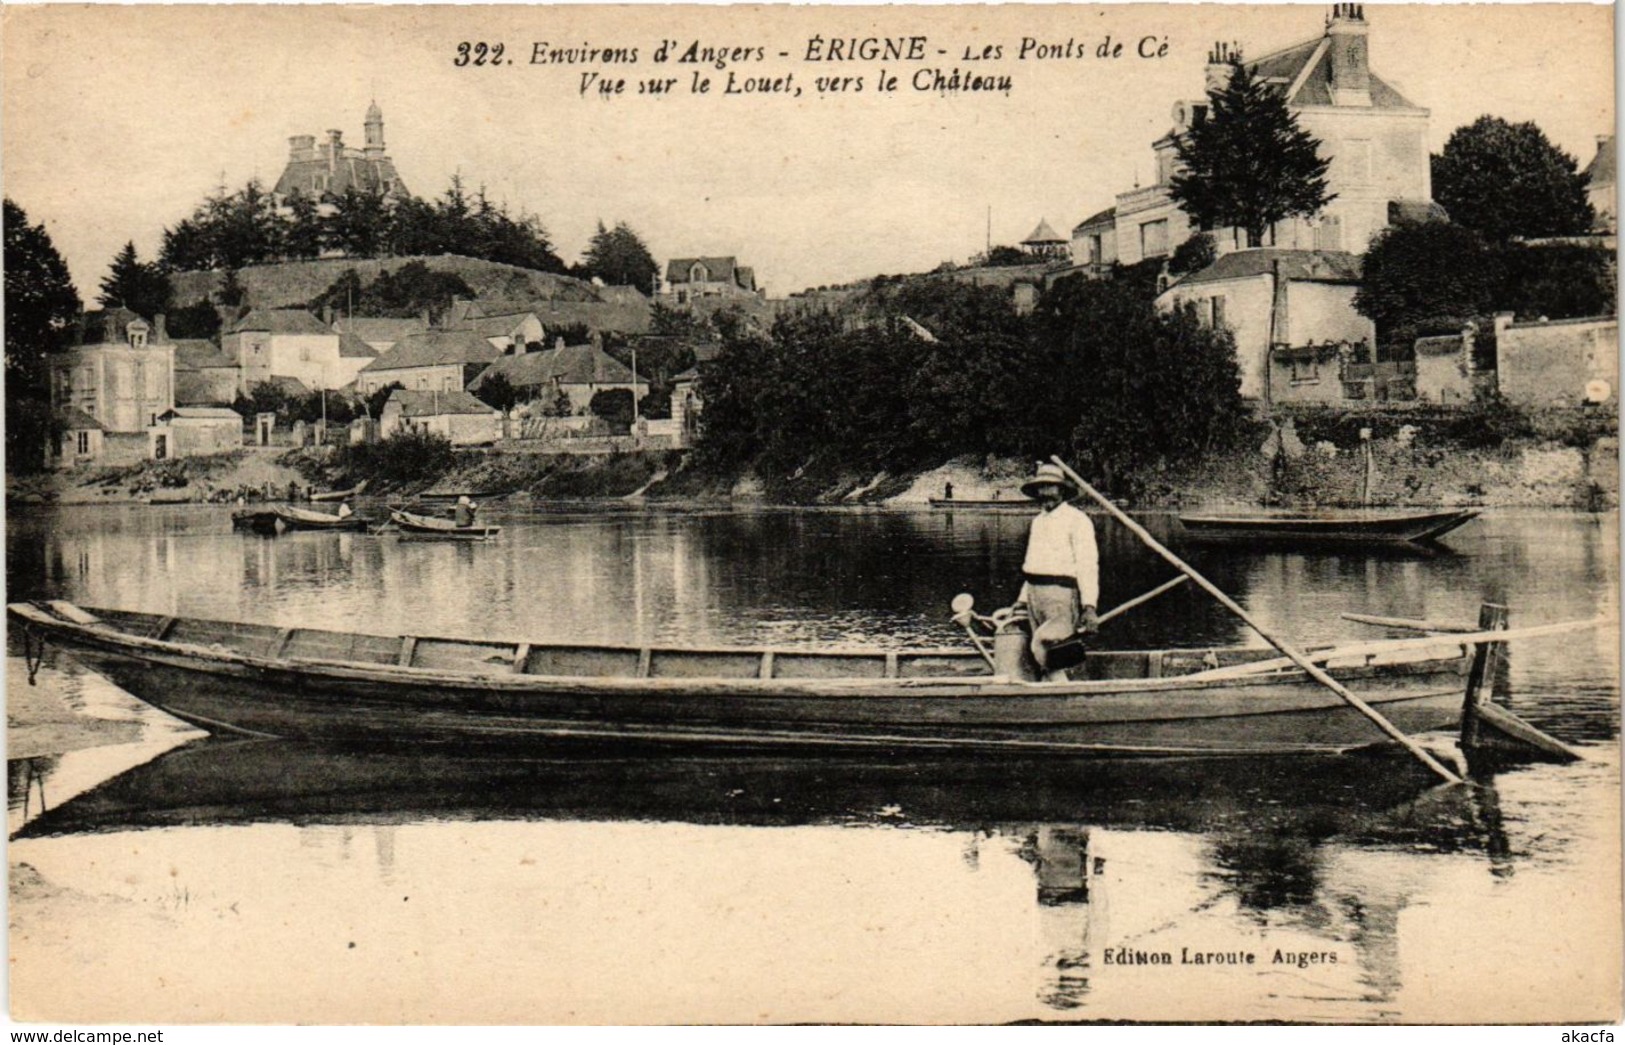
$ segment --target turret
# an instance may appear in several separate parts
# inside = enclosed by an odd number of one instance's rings
[[[1238,43],[1215,42],[1209,53],[1205,73],[1205,90],[1210,93],[1221,91],[1228,86],[1231,74],[1231,63],[1240,61],[1242,57],[1241,49]]]
[[[367,110],[364,126],[364,139],[365,151],[369,159],[381,158],[385,150],[383,117],[380,109],[374,100]]]

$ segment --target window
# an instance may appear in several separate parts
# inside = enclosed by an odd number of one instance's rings
[[[303,362],[308,362],[311,358],[309,345],[301,345],[300,352],[300,360]]]
[[[82,455],[87,455],[90,451],[90,433],[87,431],[80,431],[76,433],[77,447],[77,452]]]
[[[1215,295],[1210,300],[1209,326],[1215,330],[1225,329],[1225,295]]]
[[[1320,379],[1318,361],[1312,353],[1301,357],[1294,357],[1291,361],[1291,383],[1296,384],[1311,384],[1318,383]]]
[[[1143,223],[1140,227],[1142,257],[1155,257],[1168,253],[1168,224],[1166,219]]]
[[[1103,243],[1101,234],[1097,234],[1089,236],[1089,261],[1096,265],[1103,264],[1104,260],[1103,255]]]
[[[1336,216],[1323,216],[1320,220],[1314,231],[1315,248],[1319,250],[1335,251],[1342,249],[1342,235],[1340,218]]]

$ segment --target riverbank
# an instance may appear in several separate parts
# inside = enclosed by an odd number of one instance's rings
[[[896,472],[808,466],[788,476],[765,475],[751,468],[707,469],[682,452],[660,451],[598,455],[538,455],[459,450],[443,469],[395,483],[359,472],[330,450],[275,451],[247,449],[227,454],[114,468],[90,468],[37,476],[7,477],[7,497],[13,503],[91,504],[233,500],[245,489],[280,497],[290,483],[319,490],[345,488],[367,478],[372,493],[388,497],[457,493],[551,500],[602,500],[677,503],[833,504],[923,506],[952,488],[956,500],[1021,500],[1019,486],[1033,462],[1005,457],[956,458],[927,468]],[[1618,438],[1524,435],[1476,446],[1456,436],[1406,425],[1371,440],[1370,502],[1381,507],[1459,506],[1569,508],[1592,511],[1619,507]],[[1368,472],[1357,429],[1335,430],[1293,425],[1261,444],[1207,457],[1198,463],[1138,476],[1132,493],[1120,498],[1144,508],[1273,507],[1307,508],[1358,505]]]

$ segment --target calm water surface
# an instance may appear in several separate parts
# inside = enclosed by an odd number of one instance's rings
[[[1528,719],[1587,752],[1584,765],[1507,770],[1470,788],[1436,789],[1395,758],[1178,766],[732,759],[672,757],[495,763],[207,740],[51,651],[29,698],[59,716],[122,721],[120,741],[9,762],[14,1015],[47,1019],[426,1022],[1179,1019],[1586,1021],[1618,1007],[1618,635],[1600,630],[1516,645],[1499,696]],[[882,647],[960,645],[946,605],[961,590],[990,610],[1013,596],[1027,519],[1019,514],[857,511],[641,511],[493,516],[506,531],[490,546],[434,545],[348,534],[232,534],[228,510],[180,506],[41,510],[7,519],[8,597],[61,597],[92,606],[358,630],[560,641]],[[1483,600],[1508,603],[1515,626],[1613,613],[1618,601],[1618,517],[1492,512],[1428,556],[1186,550],[1191,561],[1260,618],[1304,643],[1384,634],[1340,619],[1342,611],[1472,622]],[[1189,585],[1107,625],[1112,645],[1200,647],[1258,641]],[[1150,589],[1173,573],[1113,523],[1099,518],[1106,607]],[[13,643],[7,677],[16,727],[26,673]]]

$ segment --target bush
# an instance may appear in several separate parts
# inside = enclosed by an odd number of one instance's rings
[[[455,467],[455,457],[449,439],[434,433],[414,430],[395,434],[377,443],[341,447],[334,464],[345,474],[355,479],[366,478],[382,482],[400,484],[433,480]]]

